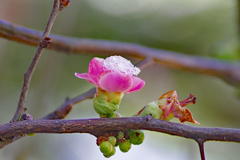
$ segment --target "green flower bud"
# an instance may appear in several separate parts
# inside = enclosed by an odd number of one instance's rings
[[[111,153],[109,154],[104,154],[105,157],[108,158],[115,154],[116,151],[114,147],[113,148],[113,149]]]
[[[109,136],[108,139],[109,142],[114,146],[116,143],[117,139],[113,136]]]
[[[98,87],[97,95],[94,99],[93,101],[93,105],[96,112],[101,115],[107,115],[107,117],[109,117],[108,115],[110,115],[119,108],[119,105],[124,94],[119,92],[111,93],[109,93],[99,88]]]
[[[135,145],[138,145],[142,143],[144,139],[144,132],[140,130],[130,130],[128,134],[130,138],[129,139],[130,142]]]
[[[102,153],[107,155],[111,153],[114,147],[113,146],[110,142],[106,141],[102,142],[100,145],[100,149]]]
[[[122,143],[119,143],[119,149],[123,152],[128,152],[131,148],[131,144],[128,140],[124,140],[126,141]]]
[[[124,133],[120,131],[119,133],[118,131],[118,135],[117,138],[119,139],[123,139],[124,137]]]
[[[138,116],[143,117],[148,115],[151,114],[153,118],[158,119],[160,119],[160,115],[161,116],[163,112],[162,109],[159,108],[159,104],[158,103],[160,102],[156,101],[152,101],[154,102],[151,102],[148,104],[140,111],[136,114],[133,116]]]

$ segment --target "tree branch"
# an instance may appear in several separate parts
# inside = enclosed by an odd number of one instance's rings
[[[65,118],[65,117],[71,110],[73,105],[78,103],[84,100],[94,98],[94,95],[96,91],[96,88],[95,87],[86,92],[72,99],[68,99],[68,97],[65,102],[66,103],[64,103],[57,109],[53,112],[49,114],[42,118],[40,119],[44,120],[61,119]]]
[[[168,67],[191,71],[196,73],[200,73],[219,77],[225,80],[232,85],[240,86],[240,66],[239,61],[232,61],[232,62],[210,58],[206,58],[195,56],[190,56],[175,52],[158,49],[151,48],[143,46],[136,44],[113,41],[100,40],[88,39],[72,38],[50,34],[52,40],[49,49],[53,49],[58,51],[62,51],[70,53],[94,54],[96,53],[104,55],[111,55],[115,54],[119,55],[136,57],[142,59],[147,57],[151,57],[154,61],[162,64]],[[7,39],[25,44],[36,46],[38,43],[41,36],[42,32],[22,27],[0,20],[0,36]]]
[[[55,19],[60,10],[60,0],[54,0],[54,2],[50,17],[47,24],[46,28],[43,34],[40,42],[38,45],[37,49],[33,58],[28,69],[24,75],[24,79],[20,96],[17,108],[11,122],[17,122],[21,114],[26,111],[26,109],[25,105],[29,87],[30,85],[31,79],[34,71],[42,53],[46,47],[47,48],[50,44],[51,40],[48,36],[49,35]]]
[[[78,103],[86,99],[93,98],[94,95],[96,91],[96,88],[94,87],[88,91],[76,97],[71,99],[67,99],[61,106],[51,113],[40,119],[42,120],[46,120],[61,119],[65,118],[65,117],[71,110],[73,105]],[[25,136],[23,133],[22,135],[18,135],[13,137],[4,138],[1,140],[0,141],[0,149],[11,143],[12,143],[21,138]]]
[[[140,129],[159,132],[166,133],[172,135],[188,138],[197,141],[201,140],[201,142],[212,141],[221,141],[236,142],[240,142],[240,129],[220,128],[208,128],[194,127],[176,123],[154,119],[150,119],[150,121],[148,117],[126,117],[122,118],[114,118],[88,119],[66,120],[28,120],[19,122],[9,123],[0,126],[0,135],[1,139],[18,135],[32,133],[55,133],[59,134],[64,133],[89,133],[98,137],[100,133],[112,131],[122,131],[132,129]]]
[[[198,143],[200,152],[201,160],[205,160],[205,155],[204,146],[204,142],[200,140],[198,140],[197,143]]]

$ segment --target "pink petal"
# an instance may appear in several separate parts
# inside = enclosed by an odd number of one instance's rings
[[[102,89],[105,90],[110,93],[113,92],[124,92],[128,91],[131,87],[133,83],[133,80],[131,76],[123,73],[117,72],[110,72],[106,74],[100,79],[99,84]]]
[[[133,76],[133,84],[130,90],[126,92],[126,94],[138,91],[139,89],[140,91],[141,87],[142,89],[145,84],[145,81],[138,77]]]
[[[103,65],[104,59],[100,58],[94,58],[90,61],[88,71],[89,74],[96,83],[98,83],[102,73],[103,73]]]
[[[75,75],[77,78],[84,79],[93,84],[97,87],[98,87],[98,85],[91,77],[88,73],[81,73],[81,74],[76,72]]]

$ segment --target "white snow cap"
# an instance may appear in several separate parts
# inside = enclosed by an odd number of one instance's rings
[[[104,61],[104,67],[106,71],[110,70],[112,71],[116,71],[125,73],[129,75],[135,75],[135,76],[139,74],[140,73],[140,69],[138,67],[134,67],[132,63],[128,60],[120,56],[111,56],[107,58]]]

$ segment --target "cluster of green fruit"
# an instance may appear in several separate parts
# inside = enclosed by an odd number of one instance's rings
[[[107,137],[103,136],[100,136],[97,140],[97,144],[99,145],[100,149],[100,150],[106,158],[108,158],[115,154],[116,150],[116,149],[114,148],[118,146],[121,151],[125,153],[126,152],[127,152],[131,149],[131,145],[138,145],[142,143],[144,139],[144,132],[140,130],[131,130],[125,133],[127,134],[125,137],[123,132],[118,132],[118,136],[117,137],[111,136]]]

